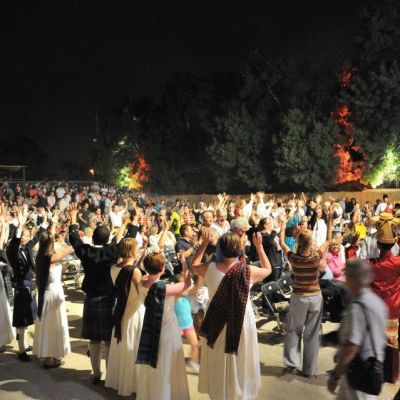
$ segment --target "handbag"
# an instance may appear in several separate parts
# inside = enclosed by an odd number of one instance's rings
[[[383,363],[378,360],[374,341],[371,334],[369,321],[365,305],[360,302],[352,302],[359,304],[361,307],[365,316],[367,324],[367,332],[370,336],[373,349],[374,355],[363,361],[359,354],[352,360],[347,369],[347,379],[349,384],[352,389],[372,395],[377,395],[381,392],[383,381]]]

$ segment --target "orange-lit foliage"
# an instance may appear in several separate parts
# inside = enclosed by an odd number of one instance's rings
[[[142,189],[144,183],[148,181],[150,177],[150,166],[145,160],[143,155],[139,155],[137,160],[130,164],[129,184],[129,188],[138,190]]]
[[[357,68],[352,66],[348,63],[346,63],[343,67],[341,72],[339,76],[339,81],[340,85],[344,88],[349,86],[351,82],[352,77],[357,70]]]
[[[332,113],[332,117],[336,124],[340,127],[342,132],[346,139],[344,144],[339,144],[335,145],[336,149],[336,156],[339,160],[339,164],[337,174],[337,184],[343,184],[349,182],[357,182],[361,180],[363,171],[359,163],[355,163],[352,158],[351,152],[359,152],[359,147],[354,144],[354,132],[353,125],[350,123],[349,118],[351,114],[348,105],[337,106],[337,109]],[[356,68],[348,64],[346,64],[343,68],[339,76],[339,82],[342,88],[349,87],[353,75],[356,71]]]

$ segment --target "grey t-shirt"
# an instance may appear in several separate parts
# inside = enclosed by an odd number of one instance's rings
[[[340,329],[340,341],[342,344],[349,342],[354,344],[360,347],[360,355],[363,360],[375,355],[374,354],[371,338],[373,338],[378,360],[383,362],[387,340],[385,331],[387,318],[387,308],[383,300],[374,293],[369,288],[364,288],[359,296],[355,298],[346,313]],[[365,306],[364,311],[361,305],[354,303],[354,301],[360,302]],[[369,330],[367,332],[367,321],[364,313],[367,313]]]

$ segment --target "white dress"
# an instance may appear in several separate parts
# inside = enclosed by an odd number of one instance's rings
[[[121,323],[121,330],[122,336],[121,340],[117,345],[117,340],[114,336],[114,329],[113,329],[107,365],[107,369],[105,383],[105,387],[109,387],[117,390],[119,395],[124,396],[129,396],[137,392],[137,368],[136,361],[138,348],[145,310],[144,305],[138,291],[133,283],[131,283],[130,289],[124,314]],[[122,268],[113,266],[110,272],[114,284]]]
[[[138,387],[136,400],[187,400],[190,398],[186,372],[186,368],[183,350],[181,335],[174,309],[175,296],[167,296],[165,300],[162,322],[157,363],[157,368],[142,364],[137,365],[138,371]],[[139,291],[144,303],[144,300],[147,294],[147,290],[139,285]]]
[[[12,326],[11,312],[6,293],[3,278],[1,271],[0,272],[0,347],[10,343],[15,337],[15,330]]]
[[[33,354],[36,354],[39,358],[52,357],[61,358],[70,353],[70,342],[67,315],[64,294],[61,280],[62,266],[61,262],[50,266],[48,281],[45,292],[41,319],[36,318],[35,323],[35,332],[33,344]]]
[[[248,297],[237,356],[225,353],[225,346],[226,326],[224,327],[215,343],[213,348],[208,347],[206,338],[201,337],[201,354],[199,378],[199,393],[208,393],[211,400],[242,400],[257,399],[258,392],[261,386],[259,354],[255,319],[249,298]],[[215,263],[210,263],[205,276],[205,281],[209,291],[210,303],[218,288],[225,274],[218,270]]]

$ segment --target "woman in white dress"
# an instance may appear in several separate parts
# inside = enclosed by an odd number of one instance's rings
[[[0,352],[4,351],[6,345],[10,343],[15,337],[15,331],[12,325],[11,311],[5,289],[2,272],[1,273],[1,269],[5,264],[0,263]]]
[[[110,271],[113,282],[117,289],[117,303],[114,321],[114,325],[107,365],[107,370],[105,382],[105,387],[109,387],[117,390],[119,395],[124,396],[129,396],[136,392],[137,382],[137,369],[136,360],[145,309],[140,296],[138,288],[142,275],[139,268],[133,266],[138,264],[136,256],[137,254],[137,243],[135,239],[131,238],[126,238],[121,241],[119,251],[120,260],[117,265],[112,266]]]
[[[0,260],[0,352],[4,351],[6,345],[10,343],[15,337],[15,330],[12,326],[12,316],[9,302],[7,296],[6,290],[3,278],[3,274],[1,270],[8,267],[6,263]],[[3,251],[8,239],[9,231],[9,225],[5,218],[3,206],[0,202],[0,251]]]
[[[58,252],[54,254],[54,241],[55,229],[58,222],[58,214],[55,214],[52,219],[50,232],[45,232],[40,236],[39,248],[36,260],[36,275],[38,290],[38,314],[35,323],[35,333],[33,345],[33,354],[35,354],[40,358],[44,358],[43,368],[56,368],[63,364],[62,358],[70,352],[70,345],[67,315],[65,303],[64,293],[61,280],[62,270],[62,266],[61,262],[63,258],[72,253],[73,249],[71,245],[62,249]]]
[[[190,398],[186,373],[186,368],[180,331],[174,309],[175,298],[190,286],[191,282],[184,258],[182,258],[184,281],[176,284],[164,284],[160,279],[165,270],[166,259],[162,253],[150,253],[144,260],[144,266],[148,275],[143,277],[139,287],[140,294],[146,306],[146,312],[138,351],[137,366],[138,371],[137,400],[186,400]],[[151,306],[161,301],[163,305],[161,314],[151,315]],[[157,330],[154,323],[158,319],[159,323],[159,336],[155,338],[152,334]],[[149,316],[150,325],[146,325],[147,316]],[[153,293],[161,296],[151,298]],[[153,351],[149,351],[149,347],[145,347],[149,344]],[[150,345],[157,343],[154,348]]]
[[[210,340],[210,336],[205,337],[201,337],[201,354],[199,380],[199,392],[206,393],[214,400],[243,400],[256,399],[261,385],[258,344],[255,320],[249,297],[249,289],[252,284],[266,278],[271,272],[271,267],[262,245],[262,238],[259,232],[252,238],[259,256],[261,267],[247,266],[239,259],[241,252],[241,238],[235,233],[229,232],[220,237],[219,244],[224,258],[222,262],[201,263],[203,255],[209,243],[209,232],[205,231],[202,237],[202,243],[192,262],[192,268],[195,273],[205,278],[210,298],[200,334],[204,336],[204,330],[207,319],[214,318],[217,323],[227,316],[226,322],[221,322],[221,332],[215,337],[215,341]],[[235,270],[246,282],[245,289],[242,293],[242,299],[236,289],[231,290],[237,281],[224,281],[225,277],[234,276]],[[235,322],[243,326],[229,326],[231,314],[237,315],[237,311],[231,312],[236,306],[241,307],[242,322]],[[227,329],[237,334],[236,348],[228,350],[230,342],[228,340]],[[221,307],[213,307],[213,300],[217,301],[218,296]],[[222,290],[215,296],[220,286],[224,285]]]

